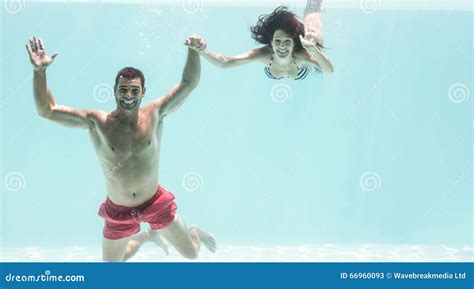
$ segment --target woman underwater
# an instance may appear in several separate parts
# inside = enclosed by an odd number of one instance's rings
[[[320,14],[322,0],[308,0],[304,15],[304,24],[300,22],[296,15],[288,10],[287,7],[279,6],[270,14],[260,16],[255,26],[251,27],[252,38],[264,46],[236,56],[225,56],[218,53],[208,51],[206,42],[202,40],[200,45],[195,48],[201,56],[211,63],[221,68],[229,68],[257,61],[259,61],[265,65],[264,71],[269,78],[274,79],[281,79],[287,77],[296,80],[303,80],[309,73],[312,66],[317,70],[324,73],[333,73],[333,67],[330,61],[321,51],[323,47],[323,34]]]

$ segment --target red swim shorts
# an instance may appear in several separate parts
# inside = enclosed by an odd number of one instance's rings
[[[131,236],[139,232],[141,222],[145,222],[149,223],[151,228],[155,230],[163,229],[172,223],[175,216],[177,207],[174,201],[174,195],[159,185],[156,192],[148,201],[136,207],[128,207],[115,204],[108,198],[101,205],[98,213],[105,221],[103,235],[106,239],[115,240]]]

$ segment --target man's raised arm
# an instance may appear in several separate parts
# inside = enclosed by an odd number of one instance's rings
[[[166,95],[154,101],[152,104],[156,106],[159,110],[160,119],[168,115],[182,105],[189,95],[191,91],[195,89],[199,83],[201,70],[200,58],[198,52],[197,52],[202,45],[202,38],[195,36],[191,36],[186,40],[185,45],[189,47],[187,60],[184,69],[181,82],[177,85]]]
[[[42,40],[36,37],[33,37],[26,46],[29,55],[30,61],[34,69],[33,88],[35,101],[38,114],[43,117],[64,125],[69,127],[86,128],[91,128],[93,122],[89,116],[92,116],[93,111],[85,110],[81,110],[61,105],[57,105],[54,100],[54,98],[47,86],[46,73],[46,69],[54,60],[58,53],[54,53],[51,57],[46,54]]]

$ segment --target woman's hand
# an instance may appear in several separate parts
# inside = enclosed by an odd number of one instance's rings
[[[306,28],[305,31],[305,36],[300,35],[300,40],[303,47],[310,52],[314,52],[319,51],[319,47],[318,49],[317,45],[319,38],[318,36],[319,32],[319,31],[310,28]]]
[[[200,37],[196,35],[192,35],[186,39],[184,45],[185,45],[194,50],[200,53],[205,51],[207,46],[207,44],[202,37]]]
[[[41,39],[36,37],[31,38],[33,39],[29,39],[29,44],[30,45],[26,44],[26,48],[28,52],[31,64],[33,65],[35,71],[44,71],[54,60],[58,53],[54,53],[51,57],[46,54],[44,46]]]
[[[312,25],[308,25],[308,27],[305,27],[305,38],[301,35],[299,36],[302,45],[308,53],[308,58],[307,62],[316,65],[319,70],[325,73],[331,73],[335,70],[332,65],[327,56],[323,54],[317,44],[320,43],[319,32],[321,32],[317,29],[308,28]]]

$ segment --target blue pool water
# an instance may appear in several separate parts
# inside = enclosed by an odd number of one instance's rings
[[[330,9],[323,14],[327,53],[335,68],[334,75],[319,75],[315,73],[303,81],[274,81],[265,77],[262,64],[252,64],[229,70],[220,70],[203,60],[201,82],[184,106],[166,120],[161,149],[160,183],[175,194],[179,212],[188,224],[198,224],[215,235],[220,249],[216,255],[202,254],[203,261],[286,261],[457,261],[473,261],[472,118],[472,11],[379,10],[372,13],[359,9]],[[30,36],[37,35],[43,39],[48,53],[60,53],[48,71],[48,83],[57,103],[80,108],[94,108],[109,111],[115,108],[111,87],[117,71],[126,65],[139,68],[145,73],[147,90],[145,103],[168,92],[180,79],[186,55],[183,39],[192,34],[202,35],[208,43],[208,49],[229,55],[241,53],[256,47],[249,34],[249,28],[261,13],[269,13],[273,7],[210,6],[161,5],[104,4],[100,1],[87,4],[67,3],[33,3],[20,1],[23,6],[16,10],[3,6],[1,17],[1,173],[3,183],[1,198],[1,260],[40,261],[99,261],[103,221],[96,213],[106,194],[104,178],[86,131],[62,127],[39,117],[36,112],[32,92],[32,71],[24,46]],[[174,250],[169,258],[148,243],[134,260],[155,261],[182,260]],[[299,16],[304,8],[290,6]]]

